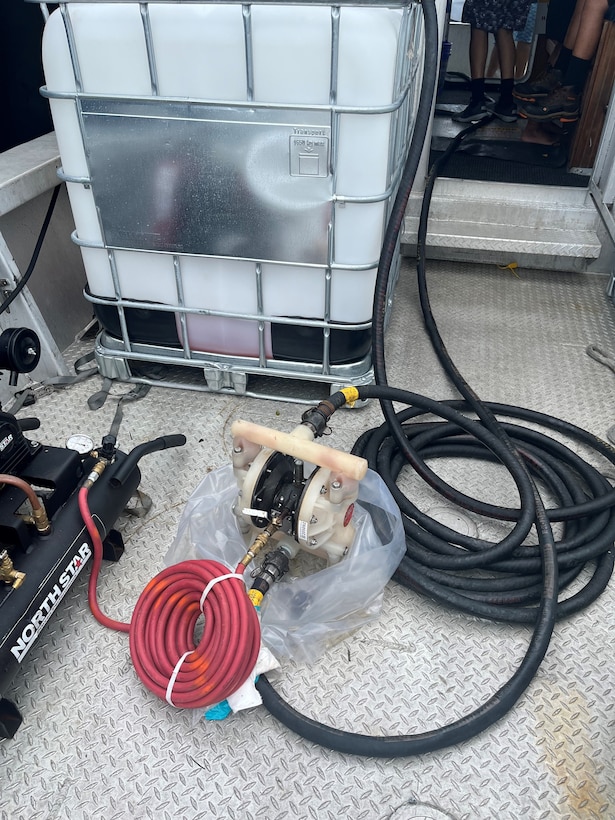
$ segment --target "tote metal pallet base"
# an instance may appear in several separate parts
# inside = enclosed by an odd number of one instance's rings
[[[328,376],[323,375],[321,366],[296,363],[301,369],[294,372],[284,368],[289,364],[284,362],[263,368],[249,359],[233,361],[229,360],[214,362],[207,355],[192,351],[189,358],[181,358],[181,350],[143,345],[132,345],[129,352],[122,341],[103,332],[97,336],[94,353],[101,376],[121,381],[205,392],[223,392],[232,394],[310,404],[320,400],[323,396],[322,385],[328,385],[330,394],[350,384],[357,386],[374,383],[369,357],[361,362],[336,366]]]

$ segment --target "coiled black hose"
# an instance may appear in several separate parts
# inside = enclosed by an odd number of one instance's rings
[[[284,724],[305,738],[338,751],[365,756],[396,757],[423,754],[456,744],[475,736],[498,720],[512,708],[532,680],[547,650],[554,625],[557,596],[557,575],[556,549],[546,515],[540,516],[535,509],[539,503],[533,482],[523,463],[505,440],[476,421],[468,418],[453,407],[410,392],[382,385],[357,388],[360,399],[377,398],[386,404],[396,401],[412,405],[407,412],[430,413],[446,419],[442,426],[468,434],[475,446],[477,442],[508,468],[516,484],[520,498],[520,507],[512,534],[490,549],[490,561],[503,560],[513,553],[518,542],[524,540],[533,523],[538,527],[542,571],[540,604],[532,637],[524,658],[511,678],[479,709],[448,725],[431,731],[407,736],[377,737],[343,731],[324,725],[301,714],[282,699],[263,675],[257,685],[267,709]],[[373,439],[364,433],[354,449],[367,453]],[[402,429],[402,437],[406,443],[402,450],[411,454],[412,464],[420,465],[420,456],[414,454]],[[462,559],[472,565],[485,556],[467,553],[464,549]],[[376,449],[376,460],[373,465],[378,466],[378,455],[387,450],[387,445]],[[406,582],[405,574],[398,571],[399,581]],[[393,482],[392,486],[397,498],[400,494]]]
[[[384,326],[389,275],[397,247],[399,233],[418,164],[411,150],[384,239],[375,290],[372,332],[372,345],[376,385],[358,388],[359,399],[379,398],[386,423],[361,435],[352,452],[366,456],[371,467],[382,475],[401,509],[408,548],[394,577],[399,582],[447,605],[484,618],[533,624],[533,634],[523,660],[509,681],[479,709],[446,726],[416,735],[377,737],[337,730],[301,714],[282,699],[263,675],[257,685],[267,709],[289,728],[313,742],[341,752],[364,756],[397,757],[422,754],[453,745],[479,734],[508,712],[530,684],[547,651],[556,618],[567,616],[590,604],[604,589],[614,569],[615,491],[604,476],[566,447],[545,434],[497,419],[497,415],[534,423],[577,440],[615,465],[615,450],[587,432],[561,420],[521,408],[482,402],[455,367],[439,334],[429,303],[425,275],[425,244],[429,206],[435,180],[454,149],[478,126],[471,126],[460,133],[432,169],[426,187],[418,233],[417,266],[420,299],[426,328],[435,350],[452,383],[463,397],[462,401],[439,402],[387,385],[384,351]],[[466,509],[514,524],[508,534],[497,544],[459,534],[423,514],[397,487],[397,477],[406,463],[444,497]],[[514,479],[520,498],[519,508],[500,508],[469,497],[442,481],[425,462],[436,457],[480,458],[503,463]],[[437,39],[437,17],[432,0],[422,2],[428,51],[433,48],[434,26]],[[576,594],[558,603],[558,595],[574,581],[588,563],[594,567],[590,578]],[[556,499],[557,507],[545,511],[537,481]],[[426,55],[423,90],[433,94],[430,75]],[[563,522],[563,535],[556,544],[550,522]],[[539,541],[533,546],[524,545],[533,525]],[[441,418],[441,422],[416,420],[424,415]],[[393,401],[409,406],[396,414]],[[338,394],[330,398],[336,407],[343,403]],[[479,420],[467,417],[468,410]]]
[[[467,613],[494,620],[532,624],[538,619],[544,591],[540,547],[524,544],[526,528],[519,526],[531,509],[502,508],[469,498],[434,475],[431,483],[443,496],[462,508],[496,520],[515,522],[515,528],[498,545],[454,532],[421,512],[397,487],[396,480],[406,461],[393,438],[388,424],[363,435],[352,452],[363,455],[384,478],[403,514],[407,551],[394,577],[402,584]],[[545,512],[550,522],[563,522],[562,536],[554,545],[558,571],[558,594],[563,592],[584,569],[588,577],[582,587],[557,605],[556,617],[566,617],[586,607],[605,589],[613,570],[613,542],[615,538],[615,492],[604,476],[570,449],[541,431],[506,422],[499,422],[536,480],[556,499],[557,506]],[[415,422],[426,412],[413,400],[413,406],[396,415],[419,467],[431,472],[425,462],[439,457],[495,460],[494,452],[474,434],[471,438],[459,424]],[[580,428],[534,411],[498,404],[486,405],[495,414],[538,424],[553,432],[565,432],[568,438],[594,450],[615,465],[615,454],[610,447]],[[442,416],[444,406],[454,411],[468,411],[468,402],[440,402],[437,414]]]

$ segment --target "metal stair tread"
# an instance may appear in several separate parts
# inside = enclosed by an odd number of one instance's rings
[[[595,231],[583,229],[569,230],[541,227],[530,229],[524,226],[478,223],[469,221],[429,219],[427,236],[428,244],[443,247],[475,247],[512,250],[526,253],[541,252],[569,256],[583,256],[587,258],[596,258],[600,255],[601,244]],[[415,217],[406,217],[402,241],[408,243],[415,241],[418,221]]]

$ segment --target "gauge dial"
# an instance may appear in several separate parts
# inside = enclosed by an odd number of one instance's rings
[[[71,450],[73,450],[81,454],[86,454],[92,451],[94,447],[93,441],[89,436],[82,434],[76,434],[69,437],[66,442],[66,447]]]

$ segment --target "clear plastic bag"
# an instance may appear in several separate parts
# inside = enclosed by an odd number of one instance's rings
[[[405,551],[405,539],[400,513],[386,485],[376,473],[370,470],[361,483],[353,517],[356,534],[349,554],[338,563],[328,567],[320,561],[313,572],[306,575],[295,574],[302,564],[301,553],[291,564],[290,572],[268,592],[261,609],[262,641],[278,659],[291,658],[300,662],[313,662],[331,645],[353,630],[377,618],[380,614],[384,587],[397,567]],[[239,530],[232,509],[238,490],[232,468],[228,465],[209,473],[198,486],[188,501],[181,517],[176,538],[164,558],[167,565],[190,559],[215,559],[234,569],[246,551],[246,544]]]

